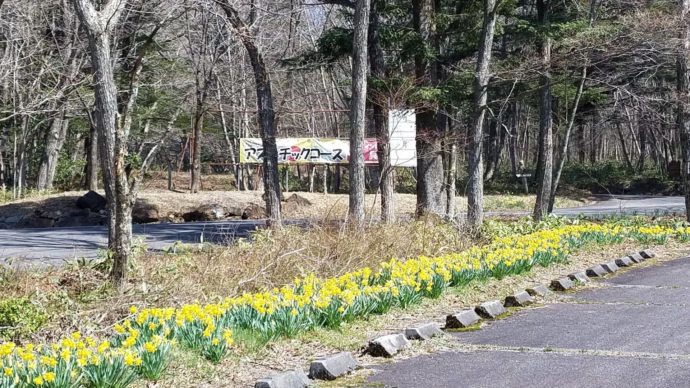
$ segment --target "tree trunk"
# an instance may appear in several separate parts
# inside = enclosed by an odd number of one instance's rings
[[[565,165],[569,148],[570,139],[578,111],[579,102],[583,93],[587,75],[587,65],[585,64],[582,69],[582,73],[579,85],[570,114],[568,125],[565,133],[561,151],[561,158],[554,179],[549,201],[549,212],[552,212],[554,207],[556,194],[560,181],[561,176]]]
[[[280,179],[278,169],[278,155],[276,143],[276,130],[274,104],[270,79],[262,55],[255,43],[250,29],[241,19],[235,9],[224,0],[217,0],[218,3],[224,11],[239,38],[247,51],[252,67],[254,75],[257,99],[259,126],[264,152],[263,165],[264,169],[263,176],[266,211],[270,225],[279,225],[281,221],[281,199]]]
[[[417,161],[417,181],[416,185],[417,199],[416,215],[421,216],[428,214],[443,215],[445,210],[443,205],[444,179],[443,162],[442,158],[443,150],[442,137],[437,128],[437,107],[430,104],[416,108],[416,139]],[[420,35],[422,42],[436,48],[436,19],[435,0],[413,0],[413,20],[415,31]],[[424,49],[420,49],[415,61],[416,78],[422,87],[436,87],[438,82],[437,65],[428,59]]]
[[[86,189],[95,191],[98,190],[98,170],[99,158],[98,151],[99,147],[98,136],[98,132],[94,123],[90,127],[88,140],[85,144],[86,148],[87,163],[86,168]]]
[[[474,87],[474,97],[472,126],[470,127],[468,153],[468,205],[467,220],[470,227],[479,228],[483,223],[483,198],[484,188],[483,157],[483,140],[484,136],[483,125],[487,107],[488,87],[491,75],[490,70],[493,40],[497,15],[496,10],[496,0],[484,0],[483,7],[484,14],[482,34],[480,42],[475,74]]]
[[[87,31],[92,67],[95,99],[94,120],[98,132],[100,156],[107,202],[109,234],[108,247],[113,253],[113,262],[110,276],[115,286],[121,290],[127,281],[127,270],[131,252],[131,208],[130,201],[122,201],[128,194],[128,185],[124,162],[127,144],[126,133],[120,133],[117,94],[110,49],[111,33],[125,7],[125,2],[110,0],[100,11],[96,11],[90,0],[73,0],[79,19]]]
[[[541,45],[540,50],[542,65],[540,81],[539,104],[539,151],[537,167],[537,193],[533,216],[535,220],[542,220],[548,213],[549,201],[551,194],[553,167],[553,130],[552,109],[551,76],[550,70],[551,64],[551,38],[544,33],[541,38]],[[537,0],[538,19],[540,23],[544,28],[548,28],[549,24],[549,4],[550,0]]]
[[[676,60],[677,80],[677,129],[681,136],[682,160],[683,165],[682,174],[686,208],[686,218],[690,222],[690,121],[688,115],[688,104],[690,104],[690,82],[689,78],[690,54],[690,0],[682,0],[679,20],[681,27],[679,32],[680,44],[678,51]]]
[[[389,116],[388,104],[382,92],[378,91],[372,97],[374,126],[378,144],[377,153],[380,171],[380,180],[379,185],[381,197],[381,222],[386,223],[392,223],[395,219],[394,192],[394,173],[391,163],[390,151]],[[372,0],[369,29],[369,58],[372,77],[382,81],[386,76],[384,53],[380,42],[380,30],[379,9],[383,4],[383,0]]]
[[[64,112],[61,112],[58,117],[53,119],[46,135],[45,148],[39,169],[37,184],[37,190],[42,191],[52,189],[55,174],[60,153],[65,140],[69,121],[64,118]]]
[[[353,52],[352,87],[351,120],[349,178],[349,219],[358,227],[363,226],[365,214],[364,209],[365,173],[363,146],[366,123],[366,116],[368,53],[368,32],[370,5],[370,0],[357,0],[355,10]]]
[[[196,105],[193,122],[193,130],[190,151],[191,149],[191,167],[190,190],[193,193],[198,193],[201,189],[201,140],[203,128],[203,102],[198,98]]]

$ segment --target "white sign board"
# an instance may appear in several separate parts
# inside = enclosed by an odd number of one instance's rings
[[[401,167],[417,167],[416,146],[416,119],[415,112],[412,108],[411,110],[393,110],[389,111],[389,128],[391,151],[391,165]]]

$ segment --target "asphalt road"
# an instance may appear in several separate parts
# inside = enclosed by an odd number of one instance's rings
[[[370,378],[371,386],[402,388],[489,387],[689,387],[690,381],[690,306],[687,302],[690,298],[690,257],[631,271],[603,282],[604,287],[568,294],[560,302],[521,311],[508,318],[491,323],[480,330],[453,334],[465,350],[430,355],[384,365],[381,370]]]
[[[11,261],[30,265],[34,263],[47,264],[60,264],[76,258],[97,258],[100,250],[107,245],[107,232],[105,227],[75,227],[73,228],[16,229],[0,230],[0,263]],[[223,243],[239,237],[245,237],[253,230],[264,225],[263,221],[222,221],[201,223],[134,225],[134,235],[142,240],[149,250],[162,250],[168,248],[177,242],[188,243],[210,242],[215,243]],[[655,214],[682,213],[685,209],[683,197],[652,197],[624,196],[604,200],[589,206],[556,210],[555,214],[566,216],[574,216],[603,217],[624,214]],[[501,214],[529,214],[525,212],[504,212]],[[296,224],[304,221],[291,221]]]

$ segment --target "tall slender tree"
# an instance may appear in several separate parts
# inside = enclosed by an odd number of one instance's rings
[[[467,217],[469,225],[474,228],[480,227],[483,222],[483,193],[484,189],[483,156],[483,150],[484,134],[483,127],[487,103],[488,86],[490,79],[490,69],[493,40],[497,16],[496,10],[497,0],[483,0],[483,25],[476,66],[474,85],[474,100],[472,124],[469,136],[468,159],[468,210]]]
[[[538,21],[540,28],[539,46],[541,59],[539,98],[539,134],[537,172],[537,193],[533,216],[535,220],[542,220],[548,213],[553,176],[553,132],[552,99],[551,55],[552,43],[551,39],[547,32],[549,25],[550,0],[537,0]]]
[[[364,208],[365,172],[363,149],[366,121],[367,84],[368,64],[368,40],[370,5],[370,0],[357,0],[355,10],[353,44],[352,92],[351,115],[350,150],[350,158],[349,171],[350,175],[349,194],[349,217],[352,222],[360,226],[363,224],[365,215]]]
[[[679,25],[679,45],[676,57],[677,85],[677,129],[681,137],[682,158],[683,162],[682,181],[683,181],[686,209],[686,218],[690,222],[690,119],[688,111],[690,101],[690,0],[680,0]]]
[[[416,185],[417,199],[416,215],[424,215],[428,214],[443,215],[446,211],[443,203],[444,185],[443,147],[442,136],[437,126],[437,102],[427,101],[416,108],[416,140],[417,162],[417,181]],[[413,26],[420,39],[421,46],[415,57],[415,76],[420,87],[429,89],[438,87],[437,45],[436,0],[413,0]]]

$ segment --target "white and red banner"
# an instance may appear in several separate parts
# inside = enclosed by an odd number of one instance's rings
[[[350,149],[349,140],[322,138],[276,138],[279,164],[348,164],[350,160]],[[240,163],[258,164],[263,162],[264,149],[260,138],[241,138],[240,143]],[[365,164],[378,164],[376,139],[365,139],[363,149]]]

